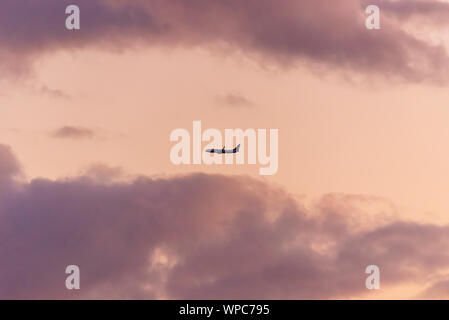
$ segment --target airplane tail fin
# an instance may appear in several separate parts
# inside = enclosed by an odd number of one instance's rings
[[[237,153],[238,151],[239,153],[240,145],[240,144],[239,143],[235,149]]]

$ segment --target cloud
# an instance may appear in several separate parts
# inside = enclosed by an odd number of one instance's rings
[[[221,97],[219,95],[218,100],[222,105],[233,108],[248,108],[253,106],[253,103],[245,97],[243,95],[235,93],[229,93]]]
[[[9,180],[15,176],[20,172],[20,166],[18,162],[12,152],[11,148],[7,146],[1,145],[0,146],[0,179],[3,180]]]
[[[441,279],[437,281],[430,286],[421,293],[417,298],[420,299],[445,299],[449,298],[449,278],[448,280],[446,276],[446,279]]]
[[[87,168],[81,175],[86,176],[98,183],[108,183],[119,180],[124,178],[124,170],[120,167],[115,167],[102,163],[95,163]]]
[[[426,18],[431,21],[435,22],[435,18],[440,22],[447,22],[447,18],[449,14],[449,7],[448,3],[438,0],[431,1],[427,0],[413,0],[401,1],[381,0],[380,4],[385,13],[389,14],[394,17],[401,19],[408,19],[412,17],[422,17]],[[365,0],[365,4],[369,1]]]
[[[44,85],[40,89],[40,93],[47,96],[54,98],[61,99],[68,99],[71,97],[68,94],[58,89],[53,89],[48,87]]]
[[[11,148],[7,146],[0,145],[0,200],[8,193],[10,192],[13,185],[13,180],[20,175],[21,167],[19,163],[13,154]]]
[[[375,202],[372,197],[328,195],[315,207],[307,208],[284,191],[249,177],[194,174],[163,179],[139,178],[131,182],[100,183],[86,175],[61,181],[42,179],[8,185],[0,200],[0,249],[5,257],[0,265],[0,299],[19,298],[150,298],[211,299],[215,298],[254,299],[349,298],[368,293],[365,287],[365,267],[374,263],[381,268],[381,288],[427,278],[449,267],[449,227],[395,220],[365,220],[366,214],[358,204]],[[8,147],[0,146],[0,178],[12,181],[18,170],[17,162]],[[65,266],[76,264],[81,268],[81,291],[65,290]],[[423,289],[429,285],[423,280]]]
[[[409,81],[430,80],[436,82],[447,81],[449,58],[444,46],[432,44],[405,31],[395,17],[407,18],[410,12],[416,12],[429,7],[445,10],[425,10],[433,15],[438,13],[447,19],[447,3],[429,0],[427,5],[417,1],[383,1],[379,4],[390,14],[382,16],[382,29],[374,31],[365,29],[364,3],[357,0],[349,0],[336,4],[323,0],[288,1],[254,0],[244,1],[192,0],[187,3],[183,0],[137,0],[130,2],[111,0],[79,0],[75,1],[45,0],[37,2],[33,0],[3,0],[0,4],[0,57],[3,57],[0,69],[14,73],[21,72],[27,65],[27,61],[36,54],[62,48],[69,49],[91,47],[101,47],[108,50],[122,50],[144,45],[154,45],[174,47],[183,46],[203,46],[220,48],[224,45],[246,53],[251,56],[287,66],[293,65],[297,62],[305,62],[321,69],[351,70],[368,75],[379,75],[396,77]],[[64,27],[65,7],[70,4],[78,4],[81,9],[81,30],[68,32]]]
[[[88,128],[71,126],[65,126],[58,129],[51,133],[51,136],[55,138],[68,139],[90,139],[94,137],[95,136],[94,131]]]

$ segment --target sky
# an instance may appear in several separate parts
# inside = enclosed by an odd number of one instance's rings
[[[449,294],[449,197],[448,105],[449,63],[449,3],[433,0],[340,0],[334,3],[323,0],[235,0],[147,1],[89,0],[0,0],[0,251],[9,258],[0,263],[0,299],[101,299],[105,298],[148,299],[370,299],[447,298]],[[259,165],[174,165],[170,160],[170,132],[181,127],[192,133],[193,121],[201,121],[203,128],[279,129],[278,169],[275,175],[259,176]],[[81,290],[65,289],[65,266],[77,264],[81,271]],[[365,289],[365,267],[373,264],[380,267],[381,290]],[[65,8],[74,3],[81,9],[81,30],[67,30]],[[367,30],[365,8],[374,3],[381,9],[381,30]]]

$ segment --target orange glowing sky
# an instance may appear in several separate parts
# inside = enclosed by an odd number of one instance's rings
[[[305,211],[319,221],[318,210],[325,215],[343,211],[345,228],[352,229],[352,214],[361,222],[347,237],[359,237],[358,231],[381,226],[392,221],[412,221],[422,228],[416,232],[431,243],[432,227],[444,236],[449,222],[449,110],[447,34],[449,6],[441,1],[382,1],[384,16],[382,31],[367,31],[363,25],[364,13],[358,0],[349,0],[340,6],[329,6],[327,1],[280,1],[277,12],[269,0],[225,3],[199,0],[188,6],[178,1],[167,4],[160,0],[138,1],[131,5],[110,0],[78,1],[87,8],[87,21],[79,34],[54,31],[59,22],[48,20],[53,9],[61,4],[51,0],[44,3],[48,16],[24,19],[24,26],[14,28],[16,22],[1,15],[3,9],[20,10],[14,1],[6,0],[0,6],[0,106],[0,143],[10,146],[22,166],[22,186],[33,186],[40,181],[74,184],[94,166],[107,176],[117,173],[119,182],[132,184],[134,178],[144,176],[181,184],[185,191],[200,185],[206,193],[208,184],[190,173],[206,173],[211,180],[225,179],[221,186],[226,196],[237,189],[233,183],[247,175],[281,190],[304,205]],[[194,120],[201,120],[203,128],[279,129],[279,169],[274,176],[259,176],[259,165],[173,165],[170,160],[170,132],[178,127],[191,131]],[[332,298],[408,298],[418,296],[435,279],[445,279],[448,262],[418,280],[389,278],[385,290],[375,293],[354,290],[342,295],[338,286]],[[330,260],[339,254],[328,253],[340,240],[339,230],[322,228],[330,234],[306,248]],[[236,213],[220,213],[215,217],[203,216],[202,199],[193,197],[191,215],[207,227]],[[282,206],[263,193],[268,190],[255,182],[249,182],[259,194],[249,194],[248,202],[260,200],[263,208]],[[155,261],[170,265],[169,254],[159,247],[151,248]],[[84,130],[80,137],[57,135],[65,126]],[[155,298],[183,297],[182,288],[170,295],[164,285]],[[245,208],[246,201],[231,193],[232,206]],[[107,284],[88,292],[92,297],[102,296]],[[142,196],[135,201],[145,212],[148,199]],[[281,234],[271,215],[267,213],[267,224]],[[290,203],[281,196],[280,203],[290,209]],[[100,11],[103,21],[95,20],[96,9]],[[407,234],[409,225],[405,223],[399,231]],[[214,194],[207,201],[226,199]],[[230,96],[241,102],[231,103],[225,99]],[[183,192],[174,194],[184,203]],[[178,241],[172,246],[181,252]],[[430,268],[426,260],[421,269]],[[35,19],[37,28],[28,21]],[[223,297],[217,288],[216,297]],[[0,169],[0,188],[3,182]]]
[[[447,222],[449,175],[449,150],[444,142],[449,136],[447,99],[449,95],[445,87],[422,84],[387,84],[376,81],[347,82],[338,73],[318,74],[299,64],[295,69],[265,68],[240,55],[217,56],[201,49],[181,49],[171,50],[142,48],[138,50],[119,53],[109,53],[90,50],[49,54],[40,58],[32,78],[3,84],[1,128],[3,142],[13,146],[24,167],[27,179],[41,177],[58,178],[75,175],[93,163],[101,163],[122,167],[130,174],[160,175],[200,171],[215,173],[258,175],[258,166],[175,166],[169,160],[169,150],[175,144],[169,141],[170,132],[177,128],[185,128],[192,132],[192,120],[201,120],[204,128],[279,128],[279,169],[276,175],[263,178],[284,186],[293,194],[316,196],[329,192],[374,195],[389,199],[398,205],[414,212],[410,217]],[[85,140],[55,139],[49,134],[63,124],[91,128],[95,134],[94,138]],[[220,98],[228,94],[239,95],[251,102],[247,105],[228,106]],[[50,88],[63,94],[50,94],[41,88]]]

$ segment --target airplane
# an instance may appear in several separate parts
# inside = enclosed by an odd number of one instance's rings
[[[228,150],[224,147],[221,149],[206,149],[205,152],[212,153],[222,154],[225,153],[235,153],[239,152],[240,146],[240,144],[239,144],[233,149],[228,149]]]

